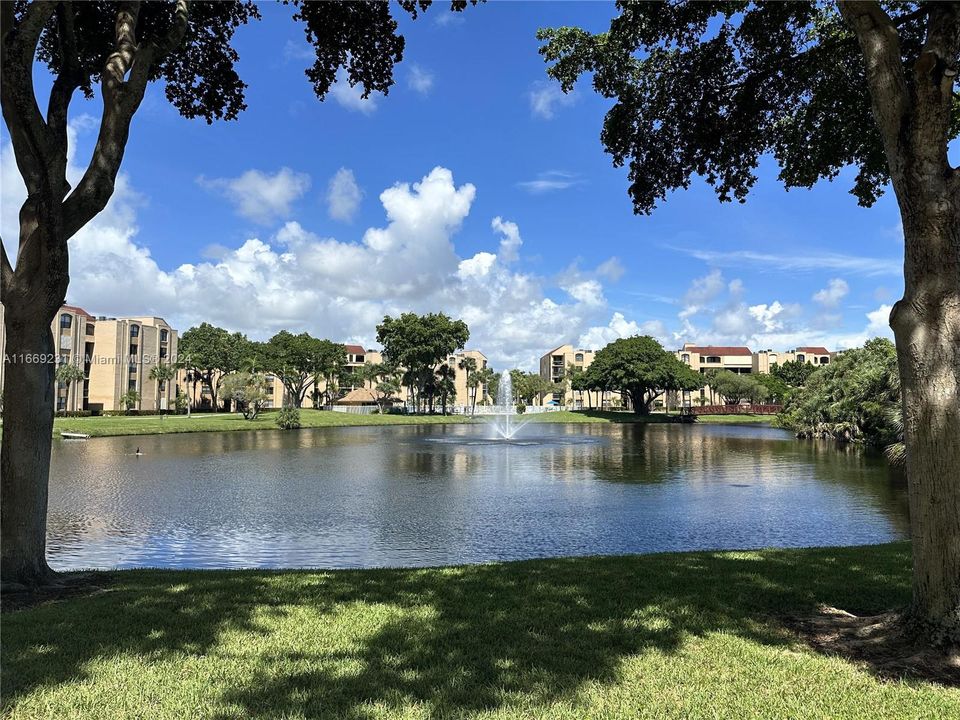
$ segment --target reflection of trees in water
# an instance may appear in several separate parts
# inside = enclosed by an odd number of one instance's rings
[[[879,451],[868,449],[848,443],[840,443],[830,440],[797,440],[798,445],[802,447],[809,458],[816,478],[824,483],[841,487],[869,500],[872,507],[882,513],[903,536],[909,536],[909,514],[906,479],[902,470],[892,467]]]
[[[742,467],[744,471],[756,472],[773,471],[784,452],[782,440],[740,436],[677,425],[636,425],[615,425],[606,435],[608,440],[591,453],[583,453],[573,457],[573,462],[592,471],[599,478],[613,482],[640,483],[655,483],[683,476],[687,482],[697,482],[711,479],[716,472]]]
[[[751,482],[779,483],[792,482],[799,473],[810,472],[818,482],[837,487],[856,496],[884,515],[901,535],[908,532],[907,498],[902,474],[890,466],[882,456],[859,447],[826,441],[804,441],[791,438],[765,437],[745,431],[677,426],[637,425],[609,426],[583,434],[602,435],[607,441],[594,445],[561,447],[544,458],[542,470],[556,477],[564,477],[571,468],[577,473],[588,472],[607,482],[645,484],[680,479],[688,483],[714,482],[718,477],[739,474]]]

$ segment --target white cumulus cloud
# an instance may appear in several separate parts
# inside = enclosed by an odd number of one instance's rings
[[[307,192],[310,186],[310,177],[305,173],[295,172],[286,166],[271,175],[255,169],[248,170],[235,178],[217,178],[209,179],[202,176],[197,179],[198,184],[222,195],[233,205],[237,212],[248,219],[261,224],[267,224],[291,214],[293,203]]]
[[[330,86],[330,94],[338,104],[348,110],[369,114],[373,113],[377,108],[377,99],[378,93],[372,92],[365,98],[362,84],[351,85],[346,72],[341,68],[337,73],[335,82]]]
[[[820,290],[813,295],[812,300],[826,308],[834,308],[847,296],[849,289],[847,282],[839,278],[835,278],[830,280],[827,287]]]
[[[331,179],[328,184],[327,196],[328,212],[331,218],[347,222],[351,221],[359,205],[363,195],[361,188],[357,184],[353,171],[346,168],[340,168]]]

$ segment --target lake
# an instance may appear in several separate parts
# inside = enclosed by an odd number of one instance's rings
[[[763,426],[651,424],[530,424],[521,430],[515,442],[492,441],[485,425],[420,425],[118,437],[54,442],[49,496],[48,557],[54,569],[155,567],[172,568],[263,568],[425,566],[558,556],[639,553],[682,550],[870,544],[908,537],[906,485],[880,456],[822,441],[798,441],[785,431]]]

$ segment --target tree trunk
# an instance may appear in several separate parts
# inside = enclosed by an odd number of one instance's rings
[[[3,499],[0,509],[0,574],[4,583],[38,585],[49,581],[54,573],[46,563],[45,552],[49,466],[53,427],[54,375],[54,346],[50,325],[54,312],[49,319],[42,310],[10,302],[5,306],[6,354],[10,361],[5,365],[3,441],[0,447],[0,493]]]
[[[937,642],[960,644],[960,211],[955,202],[934,205],[923,219],[904,218],[906,247],[904,296],[891,312],[891,325],[895,332],[902,391],[913,561],[913,597],[909,618],[921,632]]]

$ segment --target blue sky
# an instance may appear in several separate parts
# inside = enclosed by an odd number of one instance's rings
[[[370,346],[383,313],[440,310],[466,318],[472,330],[471,346],[486,352],[497,367],[530,366],[539,355],[564,341],[597,347],[619,336],[648,331],[674,349],[687,340],[785,349],[812,343],[844,348],[886,331],[886,313],[901,291],[902,236],[892,196],[865,210],[848,193],[852,171],[811,191],[783,191],[773,162],[765,162],[747,205],[720,204],[702,181],[672,196],[650,217],[633,215],[624,170],[613,168],[598,139],[607,103],[584,84],[569,98],[548,82],[534,33],[539,27],[571,24],[603,31],[616,11],[611,3],[559,3],[489,3],[455,16],[436,6],[416,21],[400,18],[407,49],[390,94],[364,102],[345,84],[320,104],[303,74],[310,50],[286,6],[263,5],[264,19],[239,31],[240,75],[248,84],[248,109],[237,122],[213,124],[181,119],[153,86],[135,120],[116,196],[107,210],[71,242],[72,281],[67,299],[101,315],[160,314],[182,329],[203,319],[262,338],[284,327]],[[76,99],[73,110],[74,174],[79,174],[92,146],[100,101]],[[16,209],[23,196],[3,130],[3,237],[15,238]],[[40,92],[49,82],[38,75]]]

